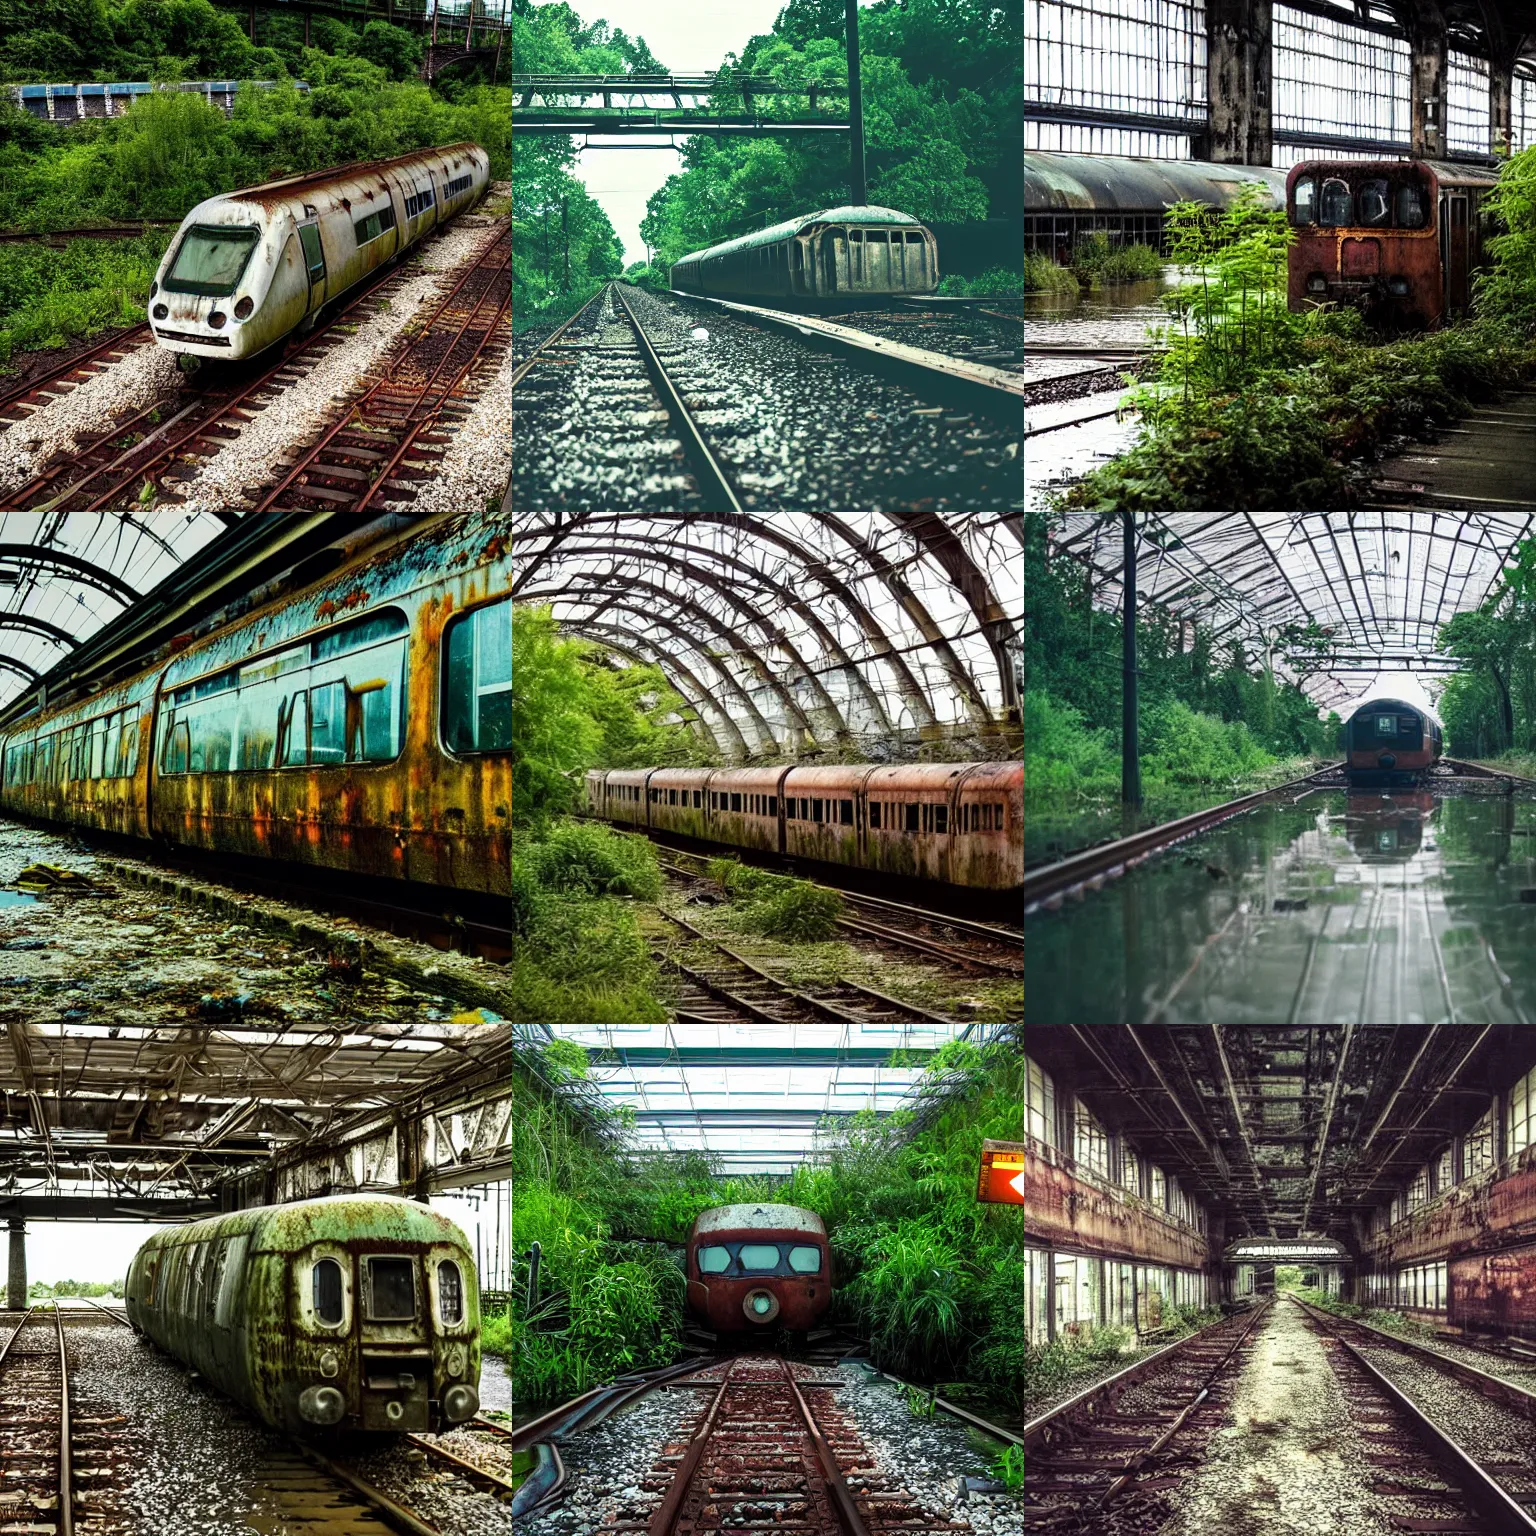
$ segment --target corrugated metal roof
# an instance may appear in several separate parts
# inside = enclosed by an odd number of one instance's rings
[[[705,256],[719,256],[775,242],[795,234],[810,224],[823,222],[868,225],[921,227],[917,219],[900,211],[873,205],[839,207],[806,214],[735,239],[692,253],[679,259],[684,262],[699,259]]]
[[[1176,201],[1195,200],[1223,207],[1235,201],[1243,187],[1257,182],[1269,188],[1275,207],[1283,206],[1287,171],[1276,168],[1112,156],[1030,152],[1024,155],[1024,204],[1026,212],[1162,210]]]

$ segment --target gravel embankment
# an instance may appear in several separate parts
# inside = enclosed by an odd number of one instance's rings
[[[148,342],[75,387],[33,411],[27,419],[11,423],[0,422],[0,492],[10,491],[32,479],[58,453],[73,452],[80,437],[112,428],[113,424],[163,397],[168,402],[185,381],[171,352]]]
[[[389,296],[388,306],[359,317],[356,331],[335,345],[298,380],[256,414],[235,439],[206,462],[194,477],[178,486],[185,512],[218,511],[248,505],[255,491],[280,477],[280,464],[293,459],[335,420],[340,403],[364,391],[370,380],[386,370],[382,362],[410,322],[429,316],[450,285],[444,277],[481,253],[494,234],[487,234],[488,221],[476,220],[468,227],[458,224],[422,250],[405,269],[421,268]]]
[[[626,293],[707,438],[749,507],[791,509],[858,506],[872,510],[1012,508],[1022,495],[1019,434],[982,417],[945,407],[847,360],[682,299],[630,288]],[[584,354],[576,370],[548,369],[538,395],[518,400],[514,474],[517,508],[638,509],[652,504],[662,488],[648,483],[661,436],[652,406],[635,379],[639,362],[615,374],[602,354]],[[606,452],[608,445],[628,442],[633,463]]]

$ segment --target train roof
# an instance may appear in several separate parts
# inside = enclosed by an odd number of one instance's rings
[[[1389,172],[1407,165],[1422,166],[1430,170],[1441,184],[1492,187],[1499,179],[1498,168],[1478,163],[1462,163],[1425,158],[1389,157],[1378,160],[1339,159],[1320,154],[1309,159],[1296,162],[1287,174],[1290,179],[1311,169],[1347,170],[1352,173],[1367,172]]]
[[[896,210],[876,205],[846,205],[806,214],[720,244],[689,253],[673,264],[701,259],[706,256],[718,256],[777,242],[798,233],[811,223],[840,223],[883,226],[922,227],[921,222],[914,217]]]
[[[1234,202],[1244,187],[1257,183],[1269,189],[1273,207],[1284,207],[1287,170],[1277,168],[1101,155],[1084,155],[1034,151],[1024,153],[1024,200],[1025,212],[1080,211],[1161,210],[1171,203],[1191,200],[1221,206]]]
[[[465,1248],[464,1234],[450,1218],[417,1201],[381,1194],[349,1194],[322,1197],[272,1206],[255,1207],[165,1229],[152,1235],[138,1251],[141,1255],[163,1245],[251,1234],[253,1251],[276,1251],[305,1247],[319,1241],[344,1241],[360,1236],[402,1242],[450,1243]]]
[[[709,1209],[701,1213],[694,1222],[692,1236],[698,1237],[714,1232],[739,1230],[743,1229],[800,1232],[826,1239],[826,1229],[822,1219],[815,1213],[807,1209],[784,1204],[763,1203],[730,1205]]]
[[[350,162],[297,176],[235,190],[206,201],[200,208],[212,203],[233,200],[259,203],[265,206],[288,201],[292,194],[301,189],[313,190],[333,184],[363,180],[372,175],[472,153],[486,154],[483,147],[472,141],[459,141],[448,145],[429,147],[384,160]]]

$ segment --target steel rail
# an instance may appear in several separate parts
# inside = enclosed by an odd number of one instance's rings
[[[552,333],[536,346],[528,358],[513,371],[509,386],[510,390],[515,390],[518,385],[542,359],[542,353],[560,339],[569,328],[603,298],[605,290],[600,290],[597,294],[561,324]]]
[[[140,337],[151,330],[147,321],[136,326],[120,331],[110,338],[60,364],[56,371],[41,379],[34,380],[0,396],[0,411],[3,411],[15,402],[51,384],[62,381],[72,371],[115,349],[130,347]],[[0,423],[0,425],[15,425],[20,423]]]
[[[707,510],[741,512],[745,510],[735,491],[662,363],[649,337],[633,311],[619,284],[610,285],[634,330],[644,365],[678,435],[682,440]]]
[[[871,1536],[835,1461],[835,1457],[796,1381],[790,1363],[781,1356],[779,1362],[811,1441],[821,1468],[824,1480],[847,1536]]]
[[[1441,762],[1456,769],[1462,775],[1475,778],[1503,779],[1520,788],[1536,790],[1536,779],[1520,776],[1502,769],[1496,769],[1468,760],[1441,758]]]
[[[91,1306],[102,1312],[121,1325],[132,1329],[132,1325],[124,1315],[103,1306],[90,1298],[82,1297],[78,1299],[85,1300]]]
[[[511,237],[510,224],[465,271],[410,343],[406,353],[420,345],[471,278],[488,269],[494,281],[477,298],[427,381],[416,389],[416,399],[406,410],[405,420],[413,423],[383,472],[371,482],[363,498],[351,511],[363,511],[417,438],[433,422],[449,396],[476,363],[510,304],[510,291],[503,296],[478,345],[434,403],[426,407],[427,415],[415,420],[411,413],[421,409],[459,340],[495,293],[494,276],[511,263]],[[313,465],[316,459],[393,380],[388,373],[372,385],[362,396],[346,404],[340,416],[290,469],[279,484],[255,508],[252,516],[265,512]],[[505,250],[505,260],[492,266],[488,258]]]
[[[313,1466],[354,1493],[375,1510],[402,1536],[443,1536],[437,1527],[431,1526],[368,1482],[335,1462],[331,1458],[297,1437],[289,1436],[289,1446]]]
[[[1531,1536],[1536,1530],[1536,1521],[1456,1440],[1449,1435],[1409,1396],[1374,1365],[1332,1325],[1332,1319],[1292,1297],[1308,1315],[1314,1318],[1367,1375],[1386,1399],[1400,1409],[1433,1458],[1440,1464],[1452,1481],[1459,1484],[1469,1502],[1498,1536]]]
[[[459,1475],[497,1496],[510,1496],[516,1491],[509,1478],[458,1455],[429,1437],[413,1433],[405,1436],[409,1442],[453,1468]]]
[[[62,1311],[55,1300],[54,1308],[60,1361],[60,1428],[58,1536],[73,1536],[73,1483],[68,1367]]]
[[[1083,851],[1025,873],[1023,887],[1025,917],[1045,907],[1054,911],[1065,897],[1099,889],[1105,881],[1119,876],[1173,845],[1260,806],[1270,800],[1293,794],[1298,800],[1324,786],[1319,780],[1338,771],[1338,765],[1331,765],[1302,778],[1259,791]]]
[[[664,1499],[653,1515],[648,1527],[648,1536],[673,1536],[682,1504],[707,1444],[736,1367],[737,1362],[733,1360],[728,1365],[699,1429],[691,1440]]]

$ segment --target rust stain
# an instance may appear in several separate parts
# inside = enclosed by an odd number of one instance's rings
[[[334,601],[326,600],[320,604],[316,610],[316,618],[322,620],[332,618],[339,610],[338,606]]]

